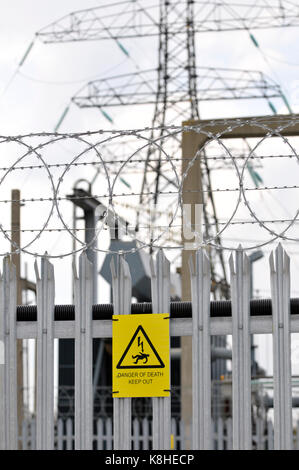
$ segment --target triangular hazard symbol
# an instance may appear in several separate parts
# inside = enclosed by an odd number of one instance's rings
[[[163,362],[148,336],[145,331],[141,325],[139,325],[136,330],[124,352],[116,367],[118,369],[152,368],[164,368],[165,366]]]

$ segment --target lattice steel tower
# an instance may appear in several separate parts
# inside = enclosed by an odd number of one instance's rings
[[[158,67],[151,70],[144,70],[121,76],[92,81],[71,100],[81,107],[97,107],[103,110],[109,107],[154,103],[154,112],[151,124],[154,129],[150,136],[153,140],[162,138],[165,132],[163,127],[173,124],[180,125],[182,121],[199,118],[199,102],[206,100],[241,99],[263,98],[269,102],[271,98],[284,98],[279,86],[259,72],[239,70],[219,69],[208,67],[198,67],[196,62],[195,39],[196,33],[240,30],[247,30],[250,35],[252,29],[293,26],[299,24],[299,7],[294,0],[280,0],[269,2],[265,0],[240,0],[236,2],[192,0],[161,0],[157,4],[147,0],[134,0],[110,4],[69,14],[38,32],[37,36],[45,43],[112,39],[126,52],[121,41],[128,38],[138,38],[159,36],[158,59]],[[168,187],[177,188],[177,183],[167,177],[163,170],[163,159],[160,151],[153,145],[148,148],[143,164],[143,175],[141,183],[139,206],[136,210],[136,222],[137,228],[143,216],[139,208],[159,204],[160,193]],[[218,231],[218,222],[210,175],[210,167],[203,151],[201,157],[202,176],[204,192],[204,217],[205,235],[209,238]],[[217,263],[220,268],[218,278],[221,294],[225,296],[226,274],[221,251],[214,251],[213,270]],[[168,151],[171,156],[180,156],[180,140],[174,138]],[[215,271],[212,276],[216,282]]]

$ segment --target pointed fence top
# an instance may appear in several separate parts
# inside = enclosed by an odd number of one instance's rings
[[[195,256],[195,266],[194,264],[192,255],[191,254],[188,261],[190,272],[190,274],[193,276],[198,274],[199,272],[199,267],[202,263],[202,270],[203,274],[208,275],[210,272],[210,261],[207,255],[207,254],[203,248],[200,248],[196,251]]]
[[[85,271],[84,277],[87,279],[92,279],[93,273],[93,268],[92,264],[89,259],[88,259],[86,250],[85,250],[80,254],[79,259],[79,272],[80,278],[82,275],[82,271]]]
[[[232,252],[229,257],[229,265],[231,273],[232,274],[236,274],[235,267],[235,265],[234,256]]]
[[[115,279],[120,278],[118,277],[123,276],[126,278],[131,280],[131,275],[130,271],[129,266],[123,255],[117,255],[116,257],[112,256],[110,264],[111,274],[112,274],[112,278]]]
[[[166,256],[165,255],[163,249],[160,248],[156,256],[156,257],[155,261],[152,256],[150,259],[150,264],[151,274],[153,278],[157,278],[157,269],[162,267],[162,272],[164,277],[169,277],[170,271],[170,263]]]
[[[38,264],[37,259],[35,259],[34,264],[34,268],[37,281],[38,280],[42,279],[40,277],[40,276]]]
[[[290,267],[290,258],[289,256],[283,247],[281,243],[278,243],[277,247],[273,250],[272,251],[269,257],[269,260],[270,270],[272,273],[276,272],[279,258],[282,258],[283,262],[283,267],[284,271],[288,271]]]
[[[16,279],[16,268],[14,264],[12,263],[12,259],[10,255],[6,255],[3,260],[3,275],[6,279],[7,278],[12,281]]]

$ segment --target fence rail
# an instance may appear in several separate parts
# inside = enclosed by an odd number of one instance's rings
[[[291,384],[291,333],[299,332],[299,315],[290,315],[290,260],[282,246],[278,245],[270,257],[272,316],[250,317],[248,259],[241,246],[230,258],[232,317],[210,317],[210,262],[204,250],[196,252],[195,263],[190,265],[192,292],[192,318],[170,319],[170,336],[192,336],[193,398],[192,449],[212,448],[211,430],[213,426],[211,414],[211,357],[208,351],[211,335],[232,335],[233,365],[232,375],[233,389],[232,438],[232,449],[252,449],[252,436],[250,354],[249,342],[251,334],[273,334],[274,380],[274,449],[288,449],[293,447],[292,399]],[[75,272],[75,319],[71,321],[54,321],[54,270],[47,258],[43,258],[40,273],[36,264],[37,284],[37,321],[16,322],[16,280],[15,269],[8,257],[4,259],[0,287],[0,340],[4,346],[4,364],[0,365],[0,449],[12,449],[17,447],[18,435],[16,389],[16,339],[36,338],[38,346],[37,383],[36,449],[54,449],[53,344],[55,338],[75,338],[76,397],[75,402],[75,449],[92,449],[94,439],[93,435],[91,353],[92,339],[112,337],[112,320],[92,320],[91,289],[91,267],[84,252],[79,259],[79,273]],[[160,250],[151,265],[153,313],[165,313],[170,311],[170,264]],[[113,449],[130,449],[136,432],[132,419],[131,398],[113,398]],[[113,286],[113,305],[115,314],[129,314],[131,306],[131,280],[129,266],[122,256],[117,256],[112,264]],[[152,449],[167,449],[171,448],[172,424],[170,409],[170,398],[153,398]],[[216,432],[221,435],[221,425]]]

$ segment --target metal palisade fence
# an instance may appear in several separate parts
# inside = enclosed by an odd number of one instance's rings
[[[294,447],[292,412],[291,367],[291,333],[299,332],[299,315],[290,315],[290,260],[280,243],[270,256],[272,316],[250,316],[250,283],[249,260],[241,246],[230,257],[231,295],[232,317],[210,317],[210,293],[211,287],[210,262],[203,248],[196,252],[195,262],[190,261],[192,318],[171,318],[170,323],[170,336],[192,336],[192,392],[193,396],[192,449],[207,449],[216,448],[251,449],[257,441],[262,448],[289,449]],[[4,258],[0,286],[0,339],[4,353],[0,366],[0,449],[14,449],[18,448],[17,391],[17,358],[16,353],[17,339],[37,339],[36,419],[30,429],[23,423],[21,440],[24,448],[28,447],[28,434],[37,434],[31,445],[37,449],[61,448],[63,440],[78,449],[92,449],[95,441],[99,441],[99,448],[112,446],[115,450],[137,448],[137,441],[143,440],[148,447],[150,438],[152,448],[161,450],[173,447],[174,440],[184,446],[183,423],[175,427],[171,414],[170,398],[152,398],[152,421],[141,424],[132,419],[131,398],[113,398],[113,422],[97,420],[96,426],[93,418],[92,345],[93,338],[112,338],[112,320],[94,320],[92,316],[92,267],[84,251],[80,256],[78,274],[74,268],[75,286],[75,319],[70,321],[54,321],[55,295],[54,268],[46,257],[41,259],[41,270],[35,265],[37,280],[37,321],[17,321],[16,288],[16,273],[9,257]],[[251,369],[250,334],[268,334],[273,336],[274,392],[274,426],[270,423],[266,424],[268,431],[264,431],[256,424],[252,433],[251,398]],[[211,412],[211,363],[210,344],[212,335],[232,335],[232,421],[213,423]],[[75,426],[54,421],[54,338],[73,338],[75,342]],[[151,264],[152,313],[170,313],[170,264],[161,249]],[[131,314],[131,278],[128,264],[122,256],[117,256],[111,263],[113,286],[113,302],[114,314]]]
[[[150,450],[152,445],[152,422],[149,418],[145,417],[142,419],[134,418],[132,422],[131,448],[134,450]],[[233,450],[232,422],[231,418],[224,419],[219,417],[216,421],[212,420],[212,448],[216,450]],[[252,448],[259,450],[274,450],[274,431],[272,419],[266,420],[263,418],[257,418],[256,427],[256,431],[252,435]],[[74,424],[71,418],[64,419],[58,419],[54,431],[54,446],[55,450],[73,450],[75,446]],[[108,417],[106,418],[98,418],[94,427],[93,440],[93,448],[96,450],[113,450],[113,432],[112,419]],[[36,450],[36,423],[34,419],[23,420],[19,441],[23,450]],[[183,421],[172,418],[171,423],[171,449],[177,450],[186,449],[186,427]],[[293,450],[299,450],[299,420],[296,424],[293,442]]]

